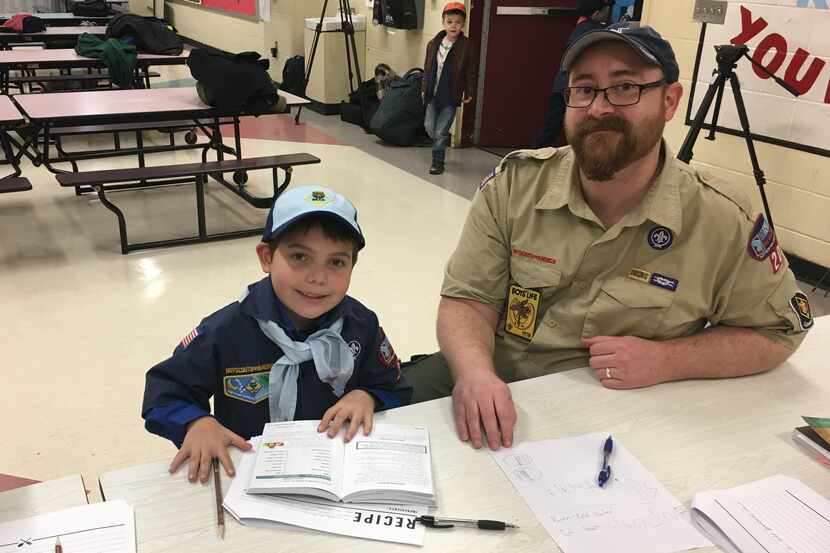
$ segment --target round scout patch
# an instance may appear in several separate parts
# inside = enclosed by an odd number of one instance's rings
[[[664,250],[670,247],[673,242],[673,234],[671,230],[662,226],[655,226],[649,233],[647,238],[650,246],[655,249],[660,250]]]
[[[359,342],[355,340],[348,343],[348,348],[349,348],[354,359],[358,359],[357,358],[360,354],[362,348]]]

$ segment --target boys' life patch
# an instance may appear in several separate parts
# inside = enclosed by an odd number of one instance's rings
[[[510,288],[506,315],[505,320],[505,329],[507,332],[528,340],[532,339],[534,332],[536,319],[538,314],[540,293],[536,291],[513,285]]]
[[[758,261],[762,261],[766,259],[776,247],[777,241],[774,233],[763,214],[759,214],[755,222],[751,231],[747,247],[747,251],[752,258]]]
[[[269,378],[270,372],[263,372],[253,374],[237,376],[228,376],[224,377],[224,394],[228,397],[240,400],[248,403],[255,404],[269,397]]]
[[[652,228],[648,235],[648,242],[651,247],[658,250],[664,250],[669,248],[673,242],[673,234],[671,230],[662,226],[657,226]]]
[[[799,291],[790,299],[790,305],[794,312],[797,316],[802,330],[806,330],[813,326],[814,322],[809,302],[805,294]]]

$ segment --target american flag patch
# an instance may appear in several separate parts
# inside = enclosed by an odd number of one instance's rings
[[[198,329],[194,328],[188,335],[184,337],[180,343],[181,348],[187,348],[198,335]]]

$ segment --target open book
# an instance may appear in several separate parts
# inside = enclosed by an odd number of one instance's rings
[[[317,431],[318,421],[291,421],[265,424],[251,479],[246,491],[250,494],[293,494],[314,496],[335,501],[369,503],[390,503],[435,506],[435,498],[431,467],[431,455],[428,433],[426,427],[376,423],[370,436],[364,436],[361,429],[351,442],[343,443],[342,434],[332,439]]]

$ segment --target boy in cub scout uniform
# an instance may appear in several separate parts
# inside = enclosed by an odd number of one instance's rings
[[[807,298],[799,289],[780,246],[765,218],[752,212],[744,195],[677,160],[662,139],[665,122],[672,118],[683,93],[672,48],[652,29],[615,26],[585,34],[566,51],[562,65],[568,72],[566,127],[570,147],[514,152],[482,184],[472,204],[458,247],[446,266],[438,317],[438,336],[442,353],[408,368],[406,374],[414,389],[414,402],[451,394],[459,438],[483,446],[482,425],[490,448],[511,445],[516,412],[505,383],[587,365],[604,387],[636,388],[679,379],[732,377],[766,371],[782,363],[798,346],[813,322]]]
[[[226,448],[231,445],[245,450],[251,447],[245,440],[261,433],[265,422],[322,419],[318,429],[334,437],[346,420],[350,421],[345,437],[348,442],[362,425],[366,435],[371,431],[373,412],[410,403],[411,389],[401,377],[399,362],[374,313],[346,294],[354,264],[365,243],[354,206],[344,196],[323,187],[306,186],[284,192],[271,208],[262,239],[256,249],[260,264],[267,277],[246,287],[240,299],[204,319],[176,348],[172,357],[148,370],[142,413],[148,430],[171,440],[180,450],[170,466],[171,473],[189,458],[189,480],[206,482],[213,458],[218,458],[230,476],[235,472]],[[214,397],[214,411],[211,417],[209,398]]]

